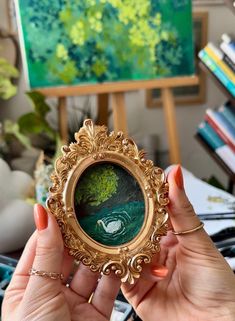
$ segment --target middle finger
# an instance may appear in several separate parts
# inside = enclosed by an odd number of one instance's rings
[[[80,296],[86,301],[88,301],[90,297],[96,288],[99,276],[99,273],[93,272],[87,267],[80,263],[78,268],[74,275],[74,276],[70,284],[70,289]]]

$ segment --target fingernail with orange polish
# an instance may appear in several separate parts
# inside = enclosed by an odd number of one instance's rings
[[[176,184],[177,185],[179,189],[183,189],[184,187],[183,176],[182,172],[181,167],[182,166],[178,165],[174,176]]]
[[[168,269],[164,266],[153,266],[151,269],[151,271],[152,275],[163,278],[167,276],[168,273]]]
[[[43,206],[39,204],[35,204],[34,209],[34,216],[35,224],[38,230],[40,231],[46,229],[48,225],[48,215],[46,211]]]

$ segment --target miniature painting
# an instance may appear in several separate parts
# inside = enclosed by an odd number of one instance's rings
[[[21,46],[24,59],[25,71],[30,88],[53,87],[64,85],[78,85],[137,80],[147,80],[165,77],[192,75],[194,71],[194,54],[192,36],[192,9],[190,0],[176,0],[172,1],[158,0],[88,0],[84,1],[78,0],[43,0],[39,1],[25,0],[16,0],[20,32]]]
[[[133,140],[118,132],[109,132],[107,127],[94,125],[91,119],[86,119],[82,127],[75,135],[75,142],[62,148],[62,154],[55,162],[55,170],[51,176],[52,184],[47,202],[47,207],[51,214],[55,216],[63,237],[64,243],[70,254],[78,261],[89,267],[92,272],[100,272],[104,275],[108,275],[112,272],[124,282],[134,283],[135,278],[139,278],[143,264],[151,263],[153,256],[159,252],[161,236],[166,235],[168,228],[168,217],[167,206],[169,202],[168,195],[169,188],[163,169],[154,166],[151,160],[145,158],[145,151],[139,149]]]
[[[118,246],[129,242],[137,236],[143,225],[145,214],[145,207],[144,196],[136,179],[120,166],[113,163],[96,164],[90,167],[83,173],[78,181],[75,191],[74,200],[75,211],[77,219],[84,232],[94,240],[106,246]]]

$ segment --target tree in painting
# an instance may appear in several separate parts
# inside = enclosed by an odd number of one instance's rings
[[[81,206],[83,204],[88,204],[91,206],[97,206],[107,200],[116,192],[118,183],[118,177],[113,170],[112,165],[107,165],[105,166],[101,166],[97,167],[95,171],[93,170],[88,170],[85,175],[80,181],[75,193],[75,205]]]

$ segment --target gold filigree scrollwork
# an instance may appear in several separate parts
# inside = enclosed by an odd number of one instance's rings
[[[167,212],[166,207],[168,203],[168,185],[165,180],[165,176],[163,171],[160,167],[155,167],[152,161],[145,158],[145,152],[139,149],[133,140],[124,136],[122,132],[117,133],[113,132],[109,133],[105,126],[95,126],[91,120],[86,120],[82,128],[75,135],[76,142],[62,148],[62,155],[57,160],[55,164],[55,171],[51,176],[52,184],[47,204],[49,210],[56,218],[64,239],[65,246],[69,249],[69,254],[75,257],[75,259],[90,267],[92,271],[101,273],[107,275],[113,272],[121,278],[122,282],[126,282],[133,283],[135,278],[139,277],[142,270],[142,264],[150,263],[154,254],[160,251],[160,238],[167,233]],[[115,162],[125,168],[136,178],[139,183],[145,198],[145,220],[142,228],[138,235],[130,242],[117,247],[108,247],[98,243],[88,237],[82,229],[77,221],[73,201],[73,196],[78,178],[85,169],[95,163],[103,161],[108,162]]]

